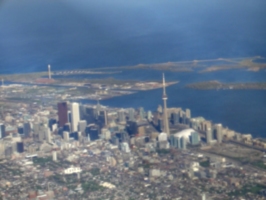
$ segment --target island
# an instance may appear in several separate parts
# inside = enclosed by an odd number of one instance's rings
[[[254,90],[265,90],[266,88],[266,82],[259,82],[235,83],[222,83],[216,80],[212,80],[212,81],[199,82],[186,85],[185,87],[188,88],[192,89],[205,90],[217,90],[221,89],[225,90],[230,89],[235,89],[241,90],[245,89]]]

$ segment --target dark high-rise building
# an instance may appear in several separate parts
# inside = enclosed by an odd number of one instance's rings
[[[68,122],[71,123],[72,122],[72,118],[71,111],[68,111]]]
[[[5,137],[6,136],[5,133],[5,125],[4,124],[0,124],[0,139]]]
[[[31,130],[31,126],[29,122],[27,122],[23,124],[23,132],[26,137],[30,136]]]
[[[125,142],[129,141],[130,138],[128,133],[124,131],[120,132],[119,132],[115,134],[117,138],[118,138],[120,142]]]
[[[99,113],[99,115],[96,122],[101,128],[108,125],[108,115],[107,110],[101,110]]]
[[[119,140],[114,134],[111,138],[111,140],[110,140],[112,144],[117,145],[119,145]]]
[[[86,113],[86,109],[84,105],[80,104],[79,108],[80,118],[80,119],[84,119],[84,117]]]
[[[83,120],[84,118],[87,122],[87,124],[95,123],[96,120],[95,120],[97,116],[97,112],[96,109],[95,109],[91,107],[87,107],[85,110],[85,114]]]
[[[56,120],[54,119],[49,119],[48,125],[49,125],[50,130],[52,130],[53,125],[56,124]]]
[[[86,136],[90,135],[90,140],[93,141],[99,139],[99,131],[100,133],[99,128],[98,126],[87,126],[86,130],[85,133],[86,131]]]
[[[74,140],[79,140],[79,137],[78,132],[74,132],[69,135],[70,138],[74,138]]]
[[[70,132],[71,131],[71,127],[70,123],[66,123],[63,127],[63,131],[66,131]]]
[[[138,127],[137,123],[132,121],[128,121],[126,127],[126,129],[130,136],[133,136],[137,134],[138,132]]]
[[[61,102],[59,103],[58,104],[58,117],[59,127],[63,127],[68,121],[68,112],[67,103],[65,102]]]
[[[149,137],[145,137],[144,142],[145,140],[145,144],[146,143],[150,142],[150,138]]]
[[[64,130],[63,127],[60,127],[58,130],[58,135],[60,135],[63,139],[63,134]]]
[[[19,153],[23,153],[24,151],[24,143],[22,142],[17,142],[17,152]]]
[[[24,128],[20,126],[18,128],[18,133],[20,134],[24,134]]]
[[[179,114],[177,113],[172,113],[172,121],[174,125],[180,124],[179,123]]]

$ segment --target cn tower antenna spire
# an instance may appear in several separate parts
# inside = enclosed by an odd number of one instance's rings
[[[163,98],[166,97],[167,98],[166,92],[166,88],[165,79],[164,72],[163,74]]]
[[[163,99],[162,97],[164,105],[163,116],[163,126],[164,124],[163,130],[166,134],[167,132],[167,135],[170,135],[169,125],[168,118],[167,104],[166,100],[167,102],[166,86],[165,81],[165,77],[163,72],[162,76],[163,92]]]

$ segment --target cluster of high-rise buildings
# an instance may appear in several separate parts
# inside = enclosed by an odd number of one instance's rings
[[[162,80],[163,90],[162,98],[163,102],[163,106],[159,105],[156,111],[146,111],[141,107],[137,109],[131,108],[126,109],[118,108],[110,108],[100,105],[99,101],[95,106],[82,105],[76,102],[59,102],[56,107],[50,107],[46,109],[42,109],[36,108],[33,115],[25,115],[19,114],[20,123],[18,123],[16,130],[11,130],[10,126],[6,127],[4,123],[0,124],[0,155],[10,156],[14,152],[22,152],[25,150],[30,154],[36,153],[36,149],[49,149],[60,148],[58,149],[68,148],[100,139],[108,140],[114,145],[119,146],[122,151],[130,153],[130,149],[136,145],[144,145],[151,149],[167,149],[171,147],[182,149],[186,149],[188,145],[199,145],[201,138],[205,138],[207,144],[211,145],[215,143],[220,143],[226,138],[230,139],[239,136],[235,132],[224,127],[220,124],[215,124],[201,117],[192,118],[190,109],[172,108],[167,108],[167,99],[165,78],[163,74]],[[34,141],[45,143],[42,147],[35,147]],[[10,133],[14,133],[12,138]],[[33,140],[26,139],[31,137]],[[27,145],[23,145],[26,141]],[[26,112],[25,109],[21,110]]]

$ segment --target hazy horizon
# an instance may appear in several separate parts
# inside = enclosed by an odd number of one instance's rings
[[[89,1],[81,0],[53,1],[49,0],[39,1],[30,0],[18,1],[13,0],[1,2],[0,7],[0,73],[10,73],[40,71],[46,70],[47,64],[51,64],[57,70],[68,69],[116,66],[120,66],[163,62],[225,57],[233,57],[266,56],[265,42],[266,28],[266,15],[264,11],[266,2],[262,0],[249,2],[221,0],[213,2],[209,0],[197,1],[166,1],[158,0],[154,1],[148,0],[139,2],[115,0],[110,2],[106,1]]]

